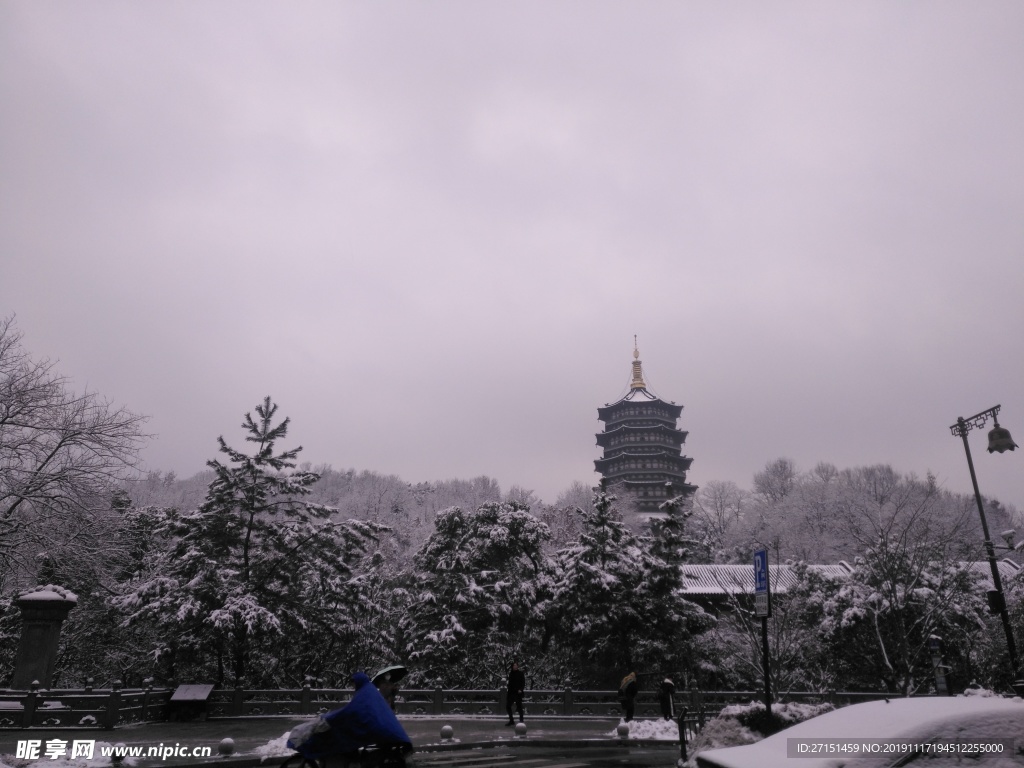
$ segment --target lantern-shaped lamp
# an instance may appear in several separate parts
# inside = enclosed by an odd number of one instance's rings
[[[1008,450],[1014,450],[1017,446],[1014,442],[1008,430],[999,426],[998,421],[995,421],[994,427],[989,433],[989,440],[988,451],[1002,453]]]

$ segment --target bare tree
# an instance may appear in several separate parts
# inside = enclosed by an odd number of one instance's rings
[[[579,481],[575,481],[558,495],[554,505],[543,504],[533,509],[533,513],[547,525],[553,536],[546,546],[553,553],[577,542],[582,529],[580,510],[589,508],[593,504],[594,488]]]
[[[518,485],[512,485],[504,496],[504,501],[508,503],[517,502],[529,508],[540,508],[541,502],[534,491]]]
[[[791,493],[796,486],[798,475],[795,464],[790,458],[779,458],[767,463],[764,470],[754,474],[754,492],[761,497],[766,503],[778,503]]]
[[[973,535],[976,522],[970,497],[945,492],[938,488],[930,475],[924,482],[913,475],[902,475],[886,464],[843,470],[838,476],[838,492],[831,501],[831,515],[839,531],[861,551],[877,546],[880,540],[894,540],[905,548],[927,542],[941,543],[944,560],[969,560],[976,556],[981,537]]]
[[[557,496],[554,506],[558,508],[576,507],[586,509],[592,504],[595,488],[580,481],[574,481],[571,485]]]
[[[694,501],[695,518],[703,528],[709,539],[709,545],[716,549],[722,549],[731,539],[731,535],[738,524],[743,518],[748,501],[748,494],[731,481],[721,481],[713,480],[706,483],[697,491]]]
[[[772,599],[772,614],[768,622],[769,636],[769,668],[772,690],[781,696],[792,690],[826,690],[836,685],[836,665],[825,640],[816,632],[822,617],[822,605],[839,591],[840,583],[836,579],[814,571],[803,562],[788,564],[796,581],[786,592],[775,593]],[[749,584],[733,575],[720,577],[718,582],[727,596],[727,610],[722,611],[718,625],[711,631],[717,646],[729,660],[729,670],[738,677],[737,685],[757,688],[763,679],[764,672],[760,621],[753,611],[748,592]]]
[[[141,430],[145,417],[115,406],[94,392],[74,393],[67,378],[57,372],[49,359],[33,360],[21,343],[22,336],[11,316],[0,321],[0,590],[14,577],[34,574],[37,553],[47,552],[52,558],[73,552],[80,557],[102,549],[103,535],[96,535],[99,518],[111,509],[111,496],[116,483],[122,482],[134,467],[145,435]]]

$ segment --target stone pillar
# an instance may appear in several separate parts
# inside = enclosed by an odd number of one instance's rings
[[[21,611],[23,623],[11,689],[28,691],[33,681],[38,681],[41,688],[50,688],[52,684],[61,626],[71,609],[76,606],[78,599],[73,593],[59,586],[47,585],[22,594],[15,601]]]

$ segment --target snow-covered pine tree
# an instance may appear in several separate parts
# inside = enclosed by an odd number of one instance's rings
[[[354,626],[362,594],[355,567],[383,527],[359,521],[331,522],[332,508],[303,500],[318,477],[314,472],[293,470],[301,447],[276,453],[276,443],[286,437],[290,419],[274,424],[277,407],[268,396],[256,409],[257,419],[247,413],[242,425],[255,449],[252,456],[233,449],[220,437],[220,451],[228,456],[227,464],[213,459],[207,465],[216,473],[203,504],[195,511],[162,510],[156,519],[155,535],[170,545],[147,554],[145,572],[127,582],[115,604],[128,613],[127,623],[151,621],[167,631],[164,651],[183,659],[216,660],[216,682],[225,683],[227,666],[236,685],[248,677],[266,680],[269,674],[288,675],[287,666],[302,666],[301,651],[317,631],[321,643],[359,634]],[[277,667],[273,672],[263,667],[264,661]]]
[[[431,680],[441,677],[446,685],[461,686],[492,685],[506,673],[510,657],[536,657],[543,640],[543,624],[552,590],[552,565],[542,548],[551,535],[546,525],[530,514],[529,508],[517,501],[484,503],[473,513],[454,507],[439,512],[435,520],[435,531],[414,558],[420,587],[409,617],[410,656],[421,666],[420,673]]]
[[[675,586],[681,585],[682,576],[678,566],[690,559],[691,552],[699,545],[699,541],[687,535],[686,522],[693,516],[692,502],[687,495],[677,495],[669,498],[658,506],[662,516],[652,517],[650,521],[651,537],[651,553],[671,567],[675,580]]]
[[[611,684],[629,670],[659,673],[678,668],[692,638],[712,626],[714,620],[698,606],[684,599],[678,590],[681,578],[677,564],[686,555],[681,520],[670,517],[674,524],[663,526],[656,544],[650,539],[640,540],[632,534],[613,506],[614,497],[602,490],[595,495],[592,509],[580,511],[583,529],[577,544],[558,553],[559,574],[552,606],[559,622],[559,645],[579,658],[582,675],[596,683]],[[671,564],[651,551],[655,548],[677,561]]]

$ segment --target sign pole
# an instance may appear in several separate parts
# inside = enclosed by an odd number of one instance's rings
[[[764,699],[766,711],[770,717],[772,701],[770,686],[770,671],[769,652],[768,629],[768,617],[764,615],[761,619],[761,631],[764,678]]]
[[[770,683],[770,664],[768,634],[768,619],[771,614],[770,585],[768,563],[768,550],[759,550],[754,553],[755,599],[755,614],[761,617],[761,628],[762,662],[764,677],[764,699],[766,712],[770,717],[772,701]]]

